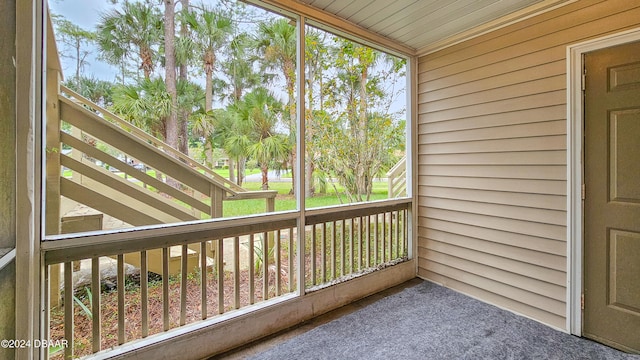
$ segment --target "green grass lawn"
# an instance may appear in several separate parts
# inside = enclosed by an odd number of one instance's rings
[[[224,201],[223,210],[224,217],[236,217],[240,216],[265,213],[266,207],[266,203],[264,199],[250,199],[252,200]],[[314,196],[306,199],[306,209],[338,205],[348,203],[348,199],[344,194],[344,188],[336,183],[336,188],[340,196],[335,193],[333,186],[329,186],[325,194],[317,194]],[[276,190],[278,193],[275,204],[275,211],[296,210],[296,201],[295,197],[289,194],[292,187],[290,176],[287,178],[283,173],[283,178],[287,179],[286,181],[270,182],[269,185],[270,190]],[[379,200],[387,198],[388,186],[386,182],[375,182],[370,200]],[[244,182],[242,187],[251,191],[261,190],[261,182]],[[217,173],[228,178],[228,169],[215,169]],[[72,174],[71,170],[65,169],[63,173],[63,177],[70,177]],[[260,169],[251,169],[247,171],[247,175],[251,174],[260,173]],[[147,170],[149,176],[155,177],[155,170]],[[124,178],[124,173],[120,172],[116,174]],[[139,181],[132,181],[139,185],[143,184]],[[207,214],[202,214],[203,218],[207,218]]]
[[[229,177],[229,169],[213,169],[216,173],[228,179]],[[260,173],[260,169],[254,168],[250,169],[246,169],[245,172],[245,176],[249,175],[256,174]]]
[[[265,200],[259,199],[253,200],[225,201],[223,207],[224,217],[233,217],[254,214],[264,213],[266,206]],[[270,190],[277,190],[279,195],[276,199],[275,206],[276,211],[296,210],[296,201],[295,197],[288,195],[291,188],[291,182],[270,182]],[[340,194],[340,198],[336,195],[333,189],[325,194],[318,194],[313,197],[306,199],[306,208],[314,208],[338,205],[342,204],[339,200],[342,199],[343,203],[347,203],[348,199],[343,195],[344,188],[338,185],[336,186]],[[386,182],[375,182],[370,200],[381,200],[387,198],[388,189]],[[261,183],[253,182],[243,183],[243,187],[249,190],[260,190]]]

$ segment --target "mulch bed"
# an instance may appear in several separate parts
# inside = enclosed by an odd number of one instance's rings
[[[139,276],[128,276],[125,282],[125,342],[142,338],[142,315]],[[117,346],[118,314],[117,291],[115,288],[101,292],[101,350]],[[92,354],[92,317],[76,303],[74,303],[74,357]],[[150,272],[148,291],[149,335],[163,332],[162,278]],[[201,285],[199,275],[191,274],[187,277],[186,320],[187,324],[202,320],[201,301]],[[180,315],[180,278],[175,276],[169,278],[169,316],[171,329],[179,327]],[[218,289],[217,276],[209,271],[207,275],[207,318],[218,315]],[[60,308],[51,310],[50,329],[50,340],[64,339],[64,309]],[[224,287],[224,312],[236,309],[234,276],[232,272],[225,272]],[[238,308],[250,305],[249,270],[242,270],[240,274],[240,302]],[[263,279],[261,274],[254,276],[254,302],[263,301]],[[269,297],[275,297],[275,268],[269,268]],[[83,287],[76,290],[76,297],[91,310],[89,297]],[[281,294],[288,293],[288,281],[286,271],[281,271]],[[58,352],[50,359],[63,359],[63,352]]]

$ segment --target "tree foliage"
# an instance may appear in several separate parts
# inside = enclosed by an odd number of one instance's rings
[[[69,58],[75,63],[74,76],[68,83],[73,85],[76,90],[81,90],[83,85],[81,79],[84,68],[88,65],[87,58],[90,53],[89,48],[96,39],[96,33],[92,31],[84,29],[60,15],[53,15],[52,18],[55,25],[56,33],[59,42],[63,45],[62,56]]]
[[[297,30],[290,20],[231,0],[209,0],[200,4],[185,0],[120,0],[111,5],[94,30],[84,30],[61,18],[56,22],[59,38],[65,42],[64,53],[75,59],[76,76],[69,85],[94,101],[109,107],[124,118],[187,153],[190,144],[206,153],[202,158],[213,164],[218,156],[230,158],[230,180],[242,184],[245,162],[257,163],[261,170],[263,189],[269,186],[269,169],[290,167],[294,185],[296,157],[303,156],[305,160],[306,196],[314,196],[314,178],[324,186],[340,184],[345,189],[344,200],[350,202],[370,200],[374,180],[382,175],[404,154],[405,134],[404,110],[395,102],[404,92],[403,82],[405,61],[374,49],[312,27],[307,27],[305,42],[305,102],[304,117],[306,150],[304,154],[296,154],[296,131],[298,99],[296,90],[297,66]],[[101,59],[117,67],[120,78],[117,85],[83,75],[91,44],[95,44]]]

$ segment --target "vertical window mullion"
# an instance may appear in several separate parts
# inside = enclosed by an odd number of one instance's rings
[[[295,193],[299,214],[297,234],[298,246],[297,266],[298,294],[301,296],[305,294],[305,244],[306,236],[305,209],[306,207],[304,190],[306,181],[311,179],[305,179],[305,100],[305,18],[302,16],[298,16],[297,21],[296,37],[297,47],[296,71],[297,87],[297,122],[296,131],[297,161],[295,165],[297,170],[296,185]]]

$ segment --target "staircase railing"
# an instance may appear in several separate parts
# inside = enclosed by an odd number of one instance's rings
[[[406,196],[407,193],[406,184],[407,183],[406,178],[407,173],[406,168],[406,156],[404,156],[388,171],[386,175],[388,180],[388,198],[394,198]]]
[[[140,225],[222,217],[222,201],[251,198],[266,198],[266,211],[273,211],[276,191],[248,191],[233,183],[192,159],[107,110],[93,103],[67,87],[59,86],[62,93],[59,97],[59,118],[73,127],[71,133],[60,130],[60,141],[73,149],[72,156],[60,154],[60,161],[73,175],[62,173],[61,192],[72,199],[93,207],[88,202],[101,206],[99,210],[134,225]],[[124,177],[112,174],[111,169],[117,169]],[[129,201],[117,201],[123,196]],[[130,206],[131,199],[136,206]]]
[[[226,188],[233,192],[246,192],[247,190],[216,173],[212,170],[172,147],[155,137],[147,133],[143,130],[135,126],[106,109],[94,103],[90,100],[85,98],[76,92],[61,84],[61,91],[74,99],[74,101],[96,112],[126,131],[152,145],[209,177],[213,179],[218,185]]]

